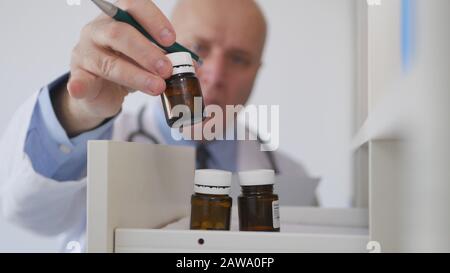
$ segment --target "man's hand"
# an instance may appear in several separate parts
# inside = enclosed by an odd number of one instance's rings
[[[164,79],[170,77],[173,69],[170,62],[161,49],[149,41],[132,26],[117,21],[105,15],[101,15],[83,28],[78,44],[73,48],[71,63],[71,76],[67,85],[67,90],[61,90],[53,100],[56,115],[69,136],[74,136],[97,127],[106,119],[115,116],[120,110],[125,97],[132,90],[140,90],[150,95],[160,95],[165,89],[165,83]],[[169,21],[151,0],[119,0],[116,6],[126,10],[163,46],[170,46],[176,41],[175,32]]]

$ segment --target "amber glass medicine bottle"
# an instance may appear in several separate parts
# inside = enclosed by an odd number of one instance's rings
[[[251,171],[245,171],[238,174],[242,192],[238,199],[239,227],[241,231],[261,231],[276,232],[280,231],[279,200],[278,195],[274,194],[273,189],[275,178],[275,174],[273,170],[253,170]]]
[[[203,113],[205,108],[201,89],[199,81],[196,76],[193,61],[190,53],[184,52],[178,52],[166,55],[170,61],[173,67],[173,72],[171,77],[166,80],[166,90],[162,93],[161,97],[167,123],[171,127],[178,127],[191,125],[203,121],[204,119]],[[174,109],[178,105],[182,106],[185,108]],[[189,112],[183,110],[188,108]]]
[[[232,199],[229,195],[231,186],[232,174],[226,171],[209,169],[207,170],[196,170],[195,177],[194,193],[191,198],[191,210],[190,229],[213,230],[230,230],[230,219],[231,215]]]

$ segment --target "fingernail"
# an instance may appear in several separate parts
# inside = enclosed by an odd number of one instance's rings
[[[160,39],[165,43],[169,44],[174,42],[174,33],[170,30],[166,28],[162,30],[160,34]]]
[[[146,91],[151,93],[152,94],[158,94],[162,91],[158,80],[152,79],[148,79],[146,82]]]
[[[159,75],[163,77],[164,76],[167,74],[168,67],[168,63],[164,60],[160,59],[162,60],[158,60],[156,64],[156,69]]]
[[[146,85],[146,91],[152,93],[154,93],[157,86],[156,85],[156,81],[155,81],[152,79],[147,79],[146,82],[145,87]]]

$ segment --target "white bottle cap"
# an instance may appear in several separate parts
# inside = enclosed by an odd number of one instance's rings
[[[232,177],[232,173],[227,171],[208,169],[204,169],[200,170],[195,170],[195,180],[194,191],[197,193],[210,194],[214,194],[227,195],[230,193]]]
[[[169,54],[165,55],[167,56],[172,64],[173,68],[173,72],[172,75],[174,75],[184,73],[195,73],[194,65],[191,54],[187,52],[178,52]]]
[[[242,186],[248,186],[269,185],[273,185],[275,182],[275,174],[274,170],[268,169],[259,169],[261,170],[257,170],[243,171],[238,174],[241,187]]]

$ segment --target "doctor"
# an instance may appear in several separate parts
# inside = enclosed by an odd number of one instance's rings
[[[73,50],[70,73],[61,77],[42,89],[21,106],[13,118],[2,139],[1,148],[0,180],[2,184],[0,200],[4,216],[19,225],[40,234],[52,236],[61,234],[64,249],[68,241],[77,241],[83,244],[86,224],[86,169],[87,141],[96,139],[147,141],[175,145],[195,145],[197,149],[197,168],[214,168],[234,171],[258,168],[275,168],[279,173],[278,192],[282,203],[294,205],[315,205],[314,183],[301,166],[279,152],[269,153],[261,152],[259,143],[252,141],[216,141],[201,143],[173,140],[165,121],[160,104],[149,103],[139,117],[134,113],[121,112],[123,100],[130,90],[139,90],[151,96],[158,96],[165,90],[165,78],[171,77],[172,68],[166,56],[132,27],[101,15],[82,29],[79,41]],[[261,10],[253,0],[185,0],[178,3],[174,10],[172,25],[151,0],[121,0],[116,4],[131,13],[161,45],[169,46],[176,40],[197,52],[205,62],[198,70],[206,105],[215,104],[225,109],[226,105],[245,104],[249,97],[260,66],[266,37],[266,22]]]

